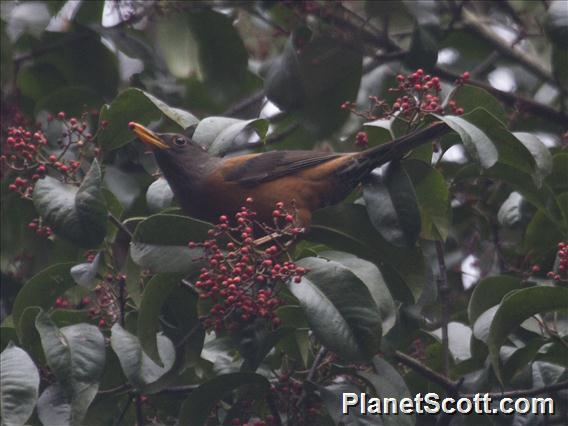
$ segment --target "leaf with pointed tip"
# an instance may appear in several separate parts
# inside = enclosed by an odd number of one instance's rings
[[[535,314],[564,309],[568,306],[568,288],[558,287],[549,287],[540,286],[513,291],[504,297],[499,306],[491,323],[488,341],[488,345],[490,353],[490,359],[495,373],[498,379],[502,381],[499,352],[508,335],[516,329],[525,320]]]
[[[33,194],[33,199],[35,207],[47,224],[51,226],[56,234],[67,239],[80,247],[95,247],[103,241],[106,234],[107,216],[106,204],[101,190],[102,176],[101,170],[97,160],[94,160],[90,169],[83,180],[79,188],[61,182],[49,176],[37,182]]]
[[[290,284],[290,290],[299,301],[314,332],[324,346],[337,353],[345,359],[355,361],[368,360],[379,350],[381,335],[381,319],[378,308],[366,285],[349,269],[337,262],[314,257],[301,259],[297,264],[310,270],[299,284],[294,283]],[[348,299],[344,296],[349,293]]]
[[[243,120],[227,117],[218,117],[214,116],[205,118],[199,122],[192,137],[194,141],[206,148],[211,155],[221,156],[231,149],[241,147],[246,148],[246,140],[242,141],[238,140],[239,135],[244,134],[248,131],[254,131],[259,136],[261,140],[265,139],[269,124],[267,119],[257,119]]]
[[[207,239],[207,231],[211,228],[208,223],[180,215],[166,214],[157,214],[147,218],[139,223],[133,235],[130,247],[130,254],[135,263],[143,267],[159,273],[163,272],[167,273],[188,272],[197,270],[201,265],[197,261],[202,255],[202,249],[191,249],[186,245],[191,241],[202,241]]]
[[[157,335],[157,344],[159,356],[164,366],[160,366],[153,362],[143,351],[138,338],[124,329],[117,323],[111,328],[111,346],[118,357],[123,371],[129,382],[137,388],[143,391],[156,382],[172,369],[174,365],[176,355],[174,346],[168,338],[161,334]]]
[[[70,273],[70,269],[75,263],[61,263],[52,265],[38,273],[25,283],[19,292],[14,303],[12,313],[14,323],[18,336],[22,337],[22,331],[19,324],[21,316],[27,307],[35,306],[47,309],[51,307],[59,296],[75,285]]]
[[[262,396],[268,392],[270,388],[270,384],[266,378],[258,374],[246,372],[239,372],[228,374],[220,375],[201,385],[189,395],[183,403],[178,417],[179,424],[191,426],[200,426],[205,425],[211,410],[219,399],[224,395],[238,388],[243,387],[247,387],[247,398],[253,399]]]
[[[129,88],[120,93],[109,105],[104,105],[100,114],[100,122],[107,122],[107,125],[99,131],[98,139],[102,147],[106,150],[113,150],[125,145],[136,138],[135,134],[128,127],[129,122],[134,121],[144,125],[148,125],[152,122],[158,120],[162,117],[166,117],[184,129],[196,124],[199,120],[189,112],[168,106],[167,104],[146,92],[136,88]]]
[[[412,247],[416,244],[421,228],[421,220],[415,190],[409,176],[399,162],[392,162],[382,167],[380,171],[376,170],[369,176],[364,186],[363,195],[370,220],[379,233],[390,243],[398,247]]]
[[[158,212],[165,209],[165,208],[170,207],[174,199],[174,195],[168,183],[165,178],[160,177],[149,186],[146,193],[146,200],[149,210],[153,212]]]
[[[17,347],[10,343],[0,355],[0,381],[2,385],[0,388],[0,404],[2,416],[2,425],[21,425],[25,424],[31,415],[36,404],[38,396],[40,379],[38,370],[34,363],[27,353],[22,349]]]
[[[98,252],[92,262],[88,263],[84,263],[78,264],[74,266],[70,269],[70,273],[74,280],[77,284],[88,289],[94,288],[97,274],[102,256],[102,252]]]
[[[46,313],[41,312],[36,319],[36,327],[40,335],[47,363],[57,378],[57,383],[45,390],[37,404],[42,406],[40,418],[50,419],[54,416],[67,419],[66,424],[81,424],[89,406],[97,393],[99,386],[98,382],[102,374],[105,363],[106,355],[104,337],[98,328],[89,324],[77,324],[59,329],[53,322]]]

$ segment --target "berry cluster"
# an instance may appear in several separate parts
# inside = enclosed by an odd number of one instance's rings
[[[60,112],[54,117],[49,115],[48,122],[57,121],[62,125],[63,130],[57,141],[60,151],[58,155],[49,154],[47,137],[41,129],[31,130],[22,126],[8,127],[6,133],[2,139],[0,161],[0,172],[2,177],[9,176],[15,179],[7,186],[10,190],[19,193],[25,197],[30,197],[35,183],[46,176],[49,170],[54,170],[63,181],[72,180],[77,171],[81,166],[81,160],[85,154],[84,148],[88,142],[92,141],[93,136],[88,131],[87,114],[83,114],[80,119],[73,117],[66,119],[65,112]],[[77,160],[64,158],[70,148],[76,149],[75,156]],[[95,148],[96,155],[99,149]]]
[[[49,226],[43,225],[42,224],[41,218],[35,218],[27,225],[28,229],[35,232],[38,236],[49,237],[53,234],[52,230]]]
[[[554,270],[548,271],[547,276],[557,282],[561,282],[565,283],[568,282],[568,242],[559,242],[557,246],[557,266]],[[540,272],[540,265],[533,265],[532,270],[533,273],[536,273]]]
[[[455,100],[449,100],[445,107],[440,99],[441,81],[439,77],[426,74],[421,68],[406,75],[400,74],[396,76],[398,86],[389,88],[388,92],[399,92],[400,94],[392,104],[375,96],[369,96],[370,108],[362,111],[357,109],[357,103],[347,101],[342,104],[341,108],[348,111],[369,121],[399,117],[405,120],[413,128],[423,121],[426,116],[431,113],[442,114],[449,113],[455,115],[460,115],[464,113],[464,109],[459,106]],[[364,132],[357,132],[355,140],[356,147],[365,148],[368,144],[368,135]],[[470,77],[469,72],[464,72],[456,82],[457,86],[464,84]]]
[[[119,319],[121,310],[121,298],[120,291],[125,292],[124,284],[126,279],[126,275],[120,273],[115,275],[109,273],[104,280],[96,285],[94,289],[94,299],[89,301],[89,315],[91,318],[98,319],[98,324],[99,328],[111,327]],[[122,300],[126,299],[126,294],[122,294]]]
[[[206,329],[237,331],[258,318],[264,319],[274,327],[280,326],[280,320],[275,313],[275,309],[283,303],[278,297],[278,292],[282,284],[292,282],[299,283],[306,269],[296,266],[293,262],[280,260],[287,254],[287,250],[294,237],[303,230],[295,226],[295,213],[285,209],[283,203],[279,202],[272,214],[274,226],[260,223],[256,218],[256,212],[247,207],[242,207],[231,222],[227,216],[223,215],[219,218],[219,223],[209,233],[211,239],[199,243],[191,242],[187,245],[191,248],[201,247],[204,251],[203,259],[207,265],[202,269],[195,286],[200,292],[200,298],[208,300],[212,304],[208,314],[202,318],[203,324]],[[246,204],[252,204],[253,200],[249,198]],[[263,235],[255,239],[255,233]]]

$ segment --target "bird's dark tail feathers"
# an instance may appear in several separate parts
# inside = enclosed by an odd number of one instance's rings
[[[407,153],[413,149],[430,142],[434,139],[442,136],[451,130],[445,123],[438,121],[423,129],[415,131],[393,141],[379,146],[368,149],[360,153],[355,157],[356,162],[341,170],[339,174],[341,178],[343,178],[354,183],[363,180],[373,169],[393,160],[402,158]]]

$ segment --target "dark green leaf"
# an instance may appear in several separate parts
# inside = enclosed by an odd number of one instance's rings
[[[263,376],[253,373],[240,372],[236,373],[221,375],[201,385],[195,390],[190,395],[183,403],[178,418],[179,423],[190,426],[198,426],[205,425],[211,409],[215,406],[216,402],[226,394],[240,387],[247,387],[247,397],[252,399],[256,396],[261,396],[268,392],[270,388],[270,384]]]
[[[431,70],[437,62],[438,54],[438,45],[436,33],[439,28],[437,25],[421,25],[417,23],[414,28],[412,35],[409,51],[405,57],[405,62],[408,67],[412,69],[423,68],[427,70]]]
[[[211,155],[222,156],[228,151],[236,147],[237,137],[247,131],[254,130],[261,140],[265,140],[269,122],[265,119],[259,119],[243,120],[226,117],[207,117],[199,122],[192,137],[198,143],[206,148]],[[244,143],[240,143],[246,148],[246,139]]]
[[[371,384],[376,391],[373,396],[383,398],[395,398],[400,401],[403,398],[410,398],[411,395],[404,380],[395,368],[382,358],[375,356],[373,360],[374,373],[362,371],[357,374]],[[390,415],[383,414],[381,418],[384,424],[388,426],[411,426],[415,424],[416,418],[410,415]]]
[[[337,353],[345,359],[355,361],[368,360],[378,351],[381,338],[381,320],[378,308],[365,284],[351,271],[339,263],[318,258],[304,258],[297,263],[311,271],[302,278],[301,284],[290,284],[290,290],[300,302],[306,312],[306,316],[314,332],[324,346]],[[349,293],[349,298],[344,297]]]
[[[187,244],[191,241],[199,242],[207,239],[207,232],[211,226],[204,222],[184,216],[168,214],[156,214],[140,222],[134,233],[130,249],[130,254],[133,260],[139,265],[157,272],[188,272],[196,270],[201,265],[196,260],[202,256],[202,249],[188,249]]]
[[[182,277],[178,276],[164,275],[155,275],[145,286],[138,314],[137,333],[140,344],[145,353],[153,362],[162,367],[164,367],[159,355],[156,337],[160,329],[160,313],[163,305],[173,288],[178,285]]]
[[[198,119],[189,112],[170,107],[160,100],[149,94],[139,89],[129,88],[118,95],[110,105],[103,106],[100,115],[101,122],[106,121],[107,127],[99,131],[98,139],[102,147],[107,150],[112,150],[127,144],[135,138],[134,133],[129,129],[128,124],[131,120],[147,126],[153,121],[157,121],[163,116],[167,117],[183,129],[185,129],[197,123]]]
[[[33,199],[35,207],[44,220],[54,229],[55,233],[69,240],[80,247],[94,247],[101,243],[106,235],[107,213],[105,201],[101,191],[102,176],[98,161],[94,160],[89,171],[83,180],[79,188],[61,182],[49,176],[37,182],[34,190]]]
[[[254,330],[243,330],[239,335],[239,349],[244,359],[244,361],[241,367],[241,371],[256,371],[266,356],[279,341],[290,334],[295,330],[291,327],[281,326],[272,331],[266,330],[265,324],[262,324]]]
[[[546,182],[554,189],[555,193],[562,193],[568,191],[568,153],[558,152],[553,157],[553,162],[552,173],[546,178]]]
[[[164,178],[160,177],[149,186],[146,195],[146,200],[149,210],[153,212],[158,212],[168,207],[170,207],[173,201],[174,197],[173,193],[168,183]]]
[[[358,277],[367,287],[372,297],[378,308],[380,316],[382,320],[382,334],[385,335],[396,323],[397,310],[391,294],[379,269],[372,263],[357,257],[351,254],[337,251],[324,251],[318,254],[320,257],[334,261],[346,267]]]
[[[395,247],[387,243],[373,227],[370,222],[364,206],[356,205],[341,205],[320,210],[315,213],[307,238],[313,241],[325,244],[331,248],[348,252],[375,263],[384,275],[392,295],[400,299],[417,299],[421,293],[426,279],[426,268],[422,254],[418,249],[404,249]]]
[[[391,162],[382,168],[380,173],[376,170],[370,175],[365,184],[363,194],[370,220],[379,233],[390,243],[398,247],[412,247],[416,244],[421,228],[420,212],[417,203],[415,190],[408,175],[399,162]]]
[[[64,263],[50,266],[37,274],[28,281],[21,289],[14,303],[12,314],[15,326],[20,338],[23,332],[19,329],[19,324],[20,318],[24,311],[27,307],[36,306],[41,307],[47,310],[54,304],[56,298],[75,285],[73,279],[70,274],[70,268],[75,264],[71,263]]]
[[[546,15],[545,27],[548,37],[559,46],[564,48],[568,47],[568,9],[564,0],[557,0],[550,3]]]
[[[45,423],[54,417],[67,420],[61,424],[81,424],[89,406],[97,393],[99,386],[98,382],[102,374],[106,357],[104,336],[97,327],[87,324],[78,324],[58,329],[46,313],[40,313],[36,319],[36,327],[40,335],[47,363],[57,378],[57,383],[46,389],[38,401],[38,413],[40,418]]]
[[[504,275],[485,278],[478,283],[474,289],[469,301],[468,310],[468,318],[472,326],[482,313],[494,306],[499,304],[504,296],[511,291],[520,289],[524,287],[520,279],[512,276],[506,276]]]
[[[456,102],[456,106],[463,108],[467,112],[473,111],[477,107],[481,106],[495,117],[502,123],[506,123],[507,119],[505,111],[502,105],[495,97],[485,90],[479,87],[466,84],[460,86],[453,91],[451,98]]]
[[[310,30],[304,26],[296,29],[289,39],[282,55],[272,62],[265,79],[265,87],[268,98],[284,111],[298,111],[300,119],[307,127],[323,134],[327,134],[338,128],[347,118],[347,111],[341,110],[340,105],[346,100],[355,99],[359,87],[362,71],[362,52],[355,40],[344,41],[336,37],[320,36],[313,36]]]
[[[83,113],[92,111],[93,109],[98,110],[104,101],[100,94],[89,87],[77,86],[79,87],[63,87],[51,92],[46,96],[39,99],[35,107],[35,111],[36,115],[42,111],[46,111],[56,115],[58,112],[63,111],[70,116],[80,117]]]
[[[2,425],[21,425],[25,424],[31,415],[35,406],[38,396],[40,378],[37,368],[27,353],[23,350],[10,343],[0,354],[0,381],[2,385],[0,389],[0,397],[2,420]]]
[[[92,262],[88,263],[84,263],[78,264],[74,266],[70,269],[70,273],[74,280],[77,284],[88,289],[92,289],[95,285],[96,277],[100,266],[100,262],[103,255],[102,252],[98,252]]]
[[[524,320],[533,315],[550,311],[564,309],[568,306],[568,289],[559,287],[533,287],[531,288],[514,291],[503,298],[492,322],[488,342],[491,362],[496,375],[501,380],[501,373],[499,351],[509,334],[515,330]]]
[[[129,382],[137,388],[143,391],[151,385],[155,383],[167,373],[174,365],[176,355],[174,346],[170,340],[161,334],[157,335],[157,344],[159,356],[164,365],[162,367],[154,363],[143,351],[138,338],[124,329],[117,323],[111,328],[111,346],[118,357],[123,371]]]
[[[415,189],[421,217],[421,237],[427,239],[440,239],[445,240],[449,233],[451,221],[451,212],[449,198],[449,190],[448,185],[445,181],[443,175],[437,170],[425,163],[417,160],[409,160],[403,165],[409,174]]]

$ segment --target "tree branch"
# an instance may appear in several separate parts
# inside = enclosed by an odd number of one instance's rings
[[[554,392],[562,390],[568,389],[568,380],[564,380],[566,381],[559,382],[555,384],[531,389],[507,391],[503,392],[498,392],[488,393],[489,397],[493,399],[511,398],[530,397]],[[475,394],[463,394],[462,397],[469,398],[473,398]]]
[[[520,51],[496,36],[493,31],[482,22],[471,12],[464,8],[462,15],[466,28],[482,39],[489,43],[503,56],[518,63],[536,76],[553,85],[558,86],[556,79],[545,69],[537,62]]]
[[[444,375],[437,372],[410,356],[400,351],[395,351],[394,358],[402,364],[408,367],[428,379],[432,382],[437,384],[446,390],[450,395],[457,395],[463,380],[457,381],[453,381]]]
[[[535,101],[524,96],[499,90],[488,84],[470,78],[467,83],[481,88],[491,93],[505,104],[511,107],[518,107],[521,111],[530,113],[541,118],[548,120],[565,127],[568,122],[568,115],[553,108]],[[460,74],[448,70],[440,67],[435,67],[433,73],[446,80],[455,80],[459,78]]]
[[[445,376],[447,376],[449,371],[449,362],[450,356],[449,347],[448,326],[450,313],[449,286],[447,277],[447,273],[444,255],[444,249],[443,242],[437,239],[435,242],[438,266],[438,288],[442,312],[442,322],[441,326],[442,336],[442,351],[443,356],[442,361],[442,371]]]
[[[133,235],[131,231],[115,216],[111,213],[109,211],[108,216],[108,217],[113,224],[120,230],[127,234],[131,239]]]

